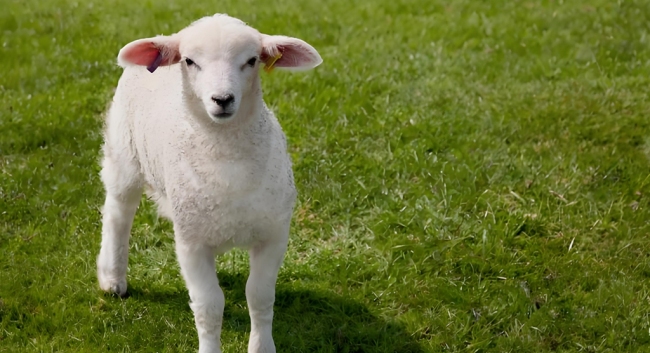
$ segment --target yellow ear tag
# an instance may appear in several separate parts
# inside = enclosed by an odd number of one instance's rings
[[[270,63],[265,65],[264,69],[267,73],[271,73],[273,71],[275,63],[282,57],[282,53],[278,53],[278,55],[274,57],[273,58]]]

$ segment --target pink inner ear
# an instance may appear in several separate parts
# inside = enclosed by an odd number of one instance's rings
[[[301,45],[298,43],[291,43],[290,45],[278,44],[276,47],[278,51],[282,54],[282,57],[275,62],[274,67],[299,67],[308,66],[317,59],[311,54],[310,49]],[[268,62],[272,61],[272,57],[267,53],[263,53],[261,58],[263,62]]]
[[[149,66],[153,64],[156,60],[160,54],[159,48],[156,48],[152,42],[142,42],[135,45],[127,50],[123,55],[123,59],[134,64],[144,66]]]
[[[282,57],[275,63],[275,66],[280,67],[298,67],[306,65],[314,59],[310,55],[310,50],[299,45],[294,44],[294,45],[289,46],[277,45],[278,50],[282,53]]]
[[[178,47],[178,41],[170,37],[160,36],[158,37],[138,40],[131,43],[123,48],[118,56],[118,60],[120,63],[144,66],[151,72],[155,71],[160,66],[165,66],[174,64],[180,61],[180,55]]]

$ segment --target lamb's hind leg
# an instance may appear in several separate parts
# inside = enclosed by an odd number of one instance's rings
[[[129,237],[134,216],[142,193],[141,178],[137,166],[130,164],[117,162],[109,156],[104,156],[103,167],[101,175],[106,191],[106,198],[103,210],[102,240],[100,252],[97,261],[98,277],[100,288],[105,291],[125,296],[127,288],[126,275],[128,263]]]
[[[270,353],[276,351],[272,335],[273,308],[275,299],[275,288],[278,272],[281,265],[287,248],[288,230],[288,221],[286,225],[273,234],[273,239],[254,247],[249,251],[250,259],[250,274],[246,286],[246,294],[251,322],[251,331],[248,348],[248,353]]]

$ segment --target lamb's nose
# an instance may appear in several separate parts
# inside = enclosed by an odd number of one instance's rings
[[[226,94],[228,95],[216,96],[212,96],[212,100],[218,105],[225,108],[227,106],[231,104],[234,100],[234,96],[231,94]]]

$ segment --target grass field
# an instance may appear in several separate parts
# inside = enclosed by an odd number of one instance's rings
[[[0,0],[0,352],[195,352],[198,345],[188,296],[174,256],[171,224],[157,218],[152,203],[143,199],[132,232],[128,299],[107,296],[98,289],[94,262],[99,250],[103,190],[97,174],[103,115],[121,71],[114,63],[119,48],[134,39],[175,32],[201,16],[221,11],[240,18],[263,32],[301,37],[320,51],[325,63],[312,72],[295,74],[277,71],[263,77],[266,102],[274,109],[287,134],[299,192],[289,250],[278,280],[274,336],[279,352],[650,352],[650,2],[642,0],[540,1],[401,0],[361,1],[248,0],[156,1]],[[226,299],[223,344],[224,352],[244,352],[250,327],[243,291],[249,266],[246,252],[234,251],[216,260]]]

